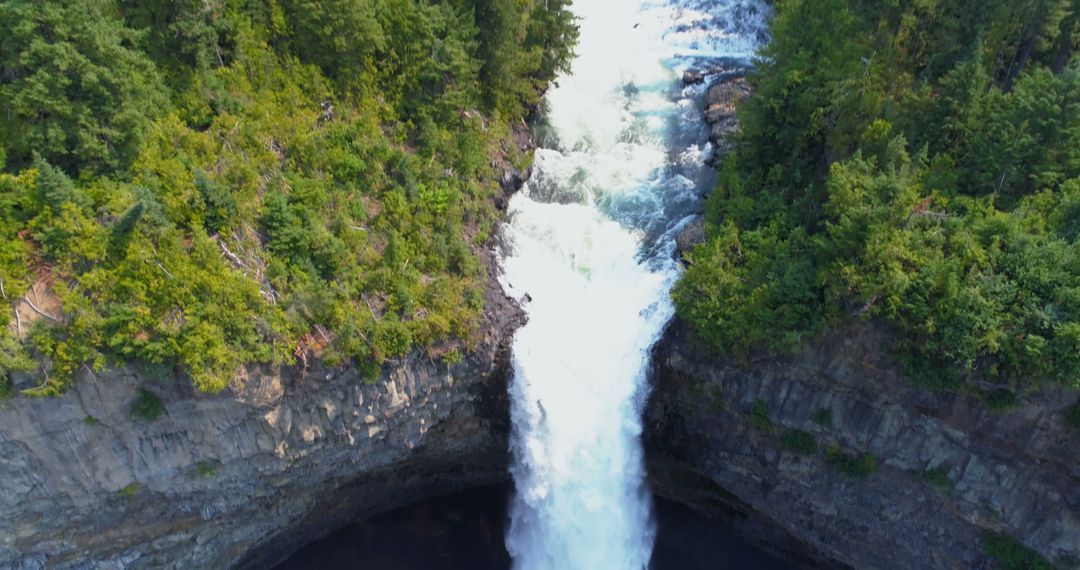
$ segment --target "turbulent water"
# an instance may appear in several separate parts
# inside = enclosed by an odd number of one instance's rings
[[[512,470],[516,491],[506,543],[517,569],[641,569],[649,564],[655,532],[645,483],[640,436],[648,351],[674,310],[667,294],[678,274],[673,237],[688,215],[700,209],[699,196],[712,174],[701,164],[710,151],[701,119],[701,86],[684,88],[679,81],[681,70],[718,57],[748,58],[761,38],[766,10],[758,1],[691,0],[637,3],[633,0],[577,0],[573,10],[580,16],[581,38],[573,68],[546,96],[545,147],[537,151],[534,176],[525,189],[511,200],[509,222],[504,229],[504,285],[511,294],[525,300],[530,322],[517,332],[514,342]]]

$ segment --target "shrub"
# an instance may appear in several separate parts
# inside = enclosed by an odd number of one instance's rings
[[[833,414],[831,408],[822,408],[818,410],[811,416],[811,420],[824,427],[832,427],[833,423]]]
[[[924,482],[933,487],[950,495],[955,490],[955,484],[948,475],[945,469],[940,467],[926,470],[920,475]]]
[[[713,411],[719,414],[726,410],[727,405],[724,397],[724,393],[721,387],[717,386],[714,386],[710,391],[710,395]]]
[[[1066,555],[1066,556],[1059,558],[1057,562],[1057,566],[1063,570],[1074,570],[1080,566],[1080,559],[1070,555]]]
[[[1018,400],[1014,392],[1003,388],[981,392],[981,396],[986,406],[990,409],[996,411],[1007,411],[1015,408],[1017,404]]]
[[[133,482],[121,489],[118,493],[121,497],[130,497],[135,495],[141,490],[141,486],[138,482]]]
[[[772,423],[769,417],[767,403],[763,400],[760,399],[755,402],[751,410],[751,423],[755,428],[763,430],[768,430],[772,428]]]
[[[780,439],[781,448],[787,451],[801,455],[812,455],[817,452],[818,445],[816,440],[812,434],[798,429],[789,429],[784,432]]]
[[[877,468],[877,458],[871,453],[848,453],[836,446],[832,446],[826,452],[826,458],[827,462],[844,475],[856,479],[864,479],[875,473]]]
[[[1080,401],[1065,410],[1063,414],[1065,425],[1069,428],[1078,433],[1080,433]]]
[[[216,473],[220,467],[219,463],[215,461],[201,461],[196,464],[196,469],[198,474],[203,477],[209,478],[216,474]]]
[[[151,422],[159,418],[165,412],[164,407],[160,399],[152,392],[143,388],[140,388],[130,408],[130,415],[135,419],[147,422]]]
[[[464,361],[464,357],[463,353],[456,348],[444,354],[442,359],[445,364],[449,367],[454,366],[463,362]]]
[[[981,546],[986,555],[995,560],[1000,570],[1054,570],[1054,566],[1038,553],[1022,544],[1019,540],[1005,533],[989,531],[984,531],[981,536]]]

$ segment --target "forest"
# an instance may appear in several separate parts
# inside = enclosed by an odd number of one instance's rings
[[[353,362],[374,379],[384,362],[418,349],[452,364],[476,339],[487,272],[478,255],[497,221],[492,156],[509,145],[510,127],[534,110],[545,87],[571,59],[577,29],[566,0],[0,0],[0,295],[8,308],[0,318],[0,394],[50,395],[61,391],[77,378],[125,363],[157,376],[182,370],[201,391],[220,391],[248,364],[305,364],[309,353],[331,366]]]
[[[706,214],[709,240],[685,256],[690,267],[673,292],[679,314],[691,323],[698,339],[714,350],[745,359],[756,351],[795,352],[823,333],[861,318],[879,323],[892,333],[897,358],[910,381],[941,390],[983,381],[1021,391],[1051,380],[1080,388],[1080,60],[1080,3],[1075,0],[785,0],[777,2],[771,44],[762,52],[748,78],[756,92],[740,110],[741,131],[736,150],[726,156]]]

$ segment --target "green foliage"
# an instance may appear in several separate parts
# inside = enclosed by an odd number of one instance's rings
[[[1063,413],[1063,419],[1066,426],[1078,434],[1080,434],[1080,402],[1078,402],[1065,409]]]
[[[767,404],[764,400],[760,400],[755,401],[751,409],[750,419],[753,426],[758,429],[763,430],[771,430],[773,424],[770,419]]]
[[[461,363],[464,361],[464,356],[462,352],[456,349],[454,349],[444,354],[442,359],[445,364],[449,367],[451,367]]]
[[[831,408],[821,408],[814,413],[811,417],[811,420],[820,425],[827,428],[832,427],[833,423],[833,414]]]
[[[782,449],[796,454],[809,456],[815,454],[818,448],[817,442],[813,435],[807,432],[796,429],[788,429],[781,435],[780,442]]]
[[[749,78],[757,92],[740,108],[741,140],[721,169],[719,186],[706,207],[709,240],[687,255],[690,267],[672,292],[677,309],[703,341],[721,352],[744,356],[756,349],[795,352],[822,331],[853,319],[875,319],[895,329],[897,358],[912,381],[936,389],[954,388],[979,375],[1023,392],[1030,383],[1051,380],[1080,387],[1080,224],[1080,65],[1064,63],[1075,51],[1076,20],[1063,1],[1021,4],[1005,1],[905,3],[794,0],[780,4],[772,28],[773,40]]]
[[[727,408],[727,404],[723,390],[720,386],[714,386],[709,392],[709,398],[711,401],[713,411],[718,414],[724,412]]]
[[[379,3],[369,0],[340,0],[322,1],[300,0],[283,0],[280,5],[285,19],[288,23],[288,39],[291,50],[304,61],[316,64],[332,78],[342,79],[350,75],[361,74],[374,65],[376,54],[385,48],[387,40],[377,12]]]
[[[923,471],[921,478],[929,485],[947,494],[951,494],[955,488],[955,484],[949,476],[947,470],[940,467]]]
[[[135,156],[153,118],[164,106],[166,96],[158,74],[150,59],[132,47],[138,36],[117,17],[116,3],[106,0],[75,2],[13,0],[0,4],[0,37],[4,38],[0,58],[0,103],[6,112],[0,115],[0,138],[10,166],[28,165],[34,153],[72,173],[86,168],[100,172],[110,172],[125,166]]]
[[[199,476],[206,478],[210,478],[214,476],[220,467],[220,463],[216,461],[201,461],[196,463],[196,470]]]
[[[997,411],[1007,411],[1015,408],[1018,400],[1015,393],[1007,389],[1000,388],[981,392],[982,400],[989,409]]]
[[[118,493],[118,495],[125,498],[134,496],[139,493],[142,487],[138,482],[134,482],[127,485],[121,489]]]
[[[983,531],[980,540],[981,547],[986,554],[997,563],[997,567],[1001,570],[1054,570],[1054,566],[1038,553],[1025,546],[1017,539],[1005,533],[989,531]]]
[[[569,10],[570,0],[528,0],[516,2],[497,0],[476,0],[476,24],[478,28],[478,54],[482,62],[480,73],[487,108],[505,114],[515,115],[521,112],[520,105],[537,103],[543,87],[561,71],[568,69],[578,34],[574,18]],[[528,81],[515,80],[524,76]]]
[[[871,453],[849,453],[836,446],[830,446],[826,451],[826,461],[838,471],[843,474],[854,479],[864,479],[874,474],[877,469],[877,457]]]
[[[222,391],[249,363],[286,364],[311,351],[333,366],[353,361],[377,378],[383,362],[419,349],[465,351],[475,342],[483,307],[484,270],[476,252],[497,221],[489,158],[556,71],[566,66],[577,31],[566,2],[369,0],[240,2],[226,0],[43,2],[12,1],[0,5],[0,151],[0,295],[9,305],[35,283],[38,291],[56,296],[62,308],[56,318],[13,332],[10,311],[0,312],[0,395],[10,392],[9,372],[43,364],[48,379],[34,394],[58,393],[82,370],[94,371],[114,362],[131,362],[188,375],[202,391]],[[501,13],[511,25],[505,38],[480,29],[488,9]],[[481,71],[498,58],[499,76]],[[484,106],[497,91],[498,106]]]
[[[97,419],[90,415],[87,415],[84,419],[84,423],[89,426],[94,426],[99,424],[100,423]]]
[[[163,404],[156,394],[144,388],[140,388],[137,392],[136,396],[131,405],[130,410],[130,415],[135,419],[146,422],[152,422],[159,418],[165,411]]]

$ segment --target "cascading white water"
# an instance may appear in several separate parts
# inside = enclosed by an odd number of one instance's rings
[[[507,546],[519,570],[640,569],[648,566],[654,538],[640,439],[648,351],[673,311],[667,292],[678,274],[673,237],[687,215],[700,208],[698,195],[712,174],[700,165],[709,151],[700,115],[701,86],[682,89],[675,72],[711,57],[750,57],[763,28],[766,9],[756,0],[672,0],[638,3],[633,0],[576,0],[574,10],[580,19],[581,38],[573,68],[546,97],[546,120],[557,141],[536,152],[534,178],[510,203],[510,221],[504,228],[503,286],[515,297],[525,298],[529,321],[514,337],[512,472],[516,487]]]

